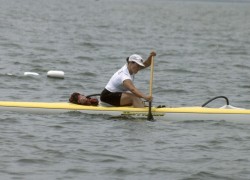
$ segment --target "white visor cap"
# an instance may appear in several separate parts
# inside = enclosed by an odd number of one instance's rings
[[[143,60],[141,56],[137,54],[134,54],[129,57],[129,62],[134,62],[143,67],[145,67],[144,63],[143,65]]]

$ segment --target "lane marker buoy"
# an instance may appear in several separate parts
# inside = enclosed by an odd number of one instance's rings
[[[24,72],[24,76],[34,76],[32,75],[37,76],[39,75],[39,74],[35,72]]]
[[[52,70],[47,72],[47,77],[55,78],[59,78],[63,79],[64,77],[64,72],[62,71],[56,71]]]

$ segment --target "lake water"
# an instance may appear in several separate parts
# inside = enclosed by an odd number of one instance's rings
[[[0,100],[60,102],[67,101],[71,93],[78,92],[86,94],[100,93],[113,73],[125,63],[125,58],[132,54],[139,53],[146,59],[152,49],[156,51],[153,88],[154,105],[179,106],[199,106],[211,98],[221,95],[228,97],[231,105],[250,109],[250,1],[205,1],[125,0],[80,0],[21,0],[0,0]],[[78,112],[52,115],[39,115],[24,113],[0,112],[0,179],[138,179],[176,179],[180,180],[195,179],[250,179],[250,126],[244,124],[222,121],[168,121],[158,120],[150,122],[139,119],[114,118],[109,116],[87,115]],[[136,74],[135,85],[146,94],[149,90],[150,68]],[[60,70],[65,72],[65,79],[52,79],[45,76],[49,70]],[[224,105],[225,101],[219,100],[211,104],[218,107]],[[24,72],[37,72],[39,76],[24,76]]]

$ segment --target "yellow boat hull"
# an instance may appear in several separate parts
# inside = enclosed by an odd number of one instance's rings
[[[46,114],[49,113],[61,113],[73,111],[79,111],[88,114],[106,114],[116,116],[124,115],[136,117],[146,117],[148,113],[148,108],[118,107],[90,106],[78,105],[66,102],[18,102],[4,101],[0,101],[0,111],[14,111],[25,112]],[[172,120],[228,120],[239,121],[243,120],[250,123],[250,110],[246,109],[232,109],[216,108],[194,107],[169,107],[159,108],[153,107],[152,112],[153,116],[157,119]]]

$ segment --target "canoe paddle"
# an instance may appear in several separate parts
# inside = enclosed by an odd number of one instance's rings
[[[153,80],[154,64],[154,58],[155,57],[151,56],[151,64],[150,79],[150,84],[149,91],[149,95],[152,96],[152,92]],[[152,109],[152,101],[149,101],[149,106],[147,120],[152,121],[154,121],[154,117],[153,117],[151,109]]]

